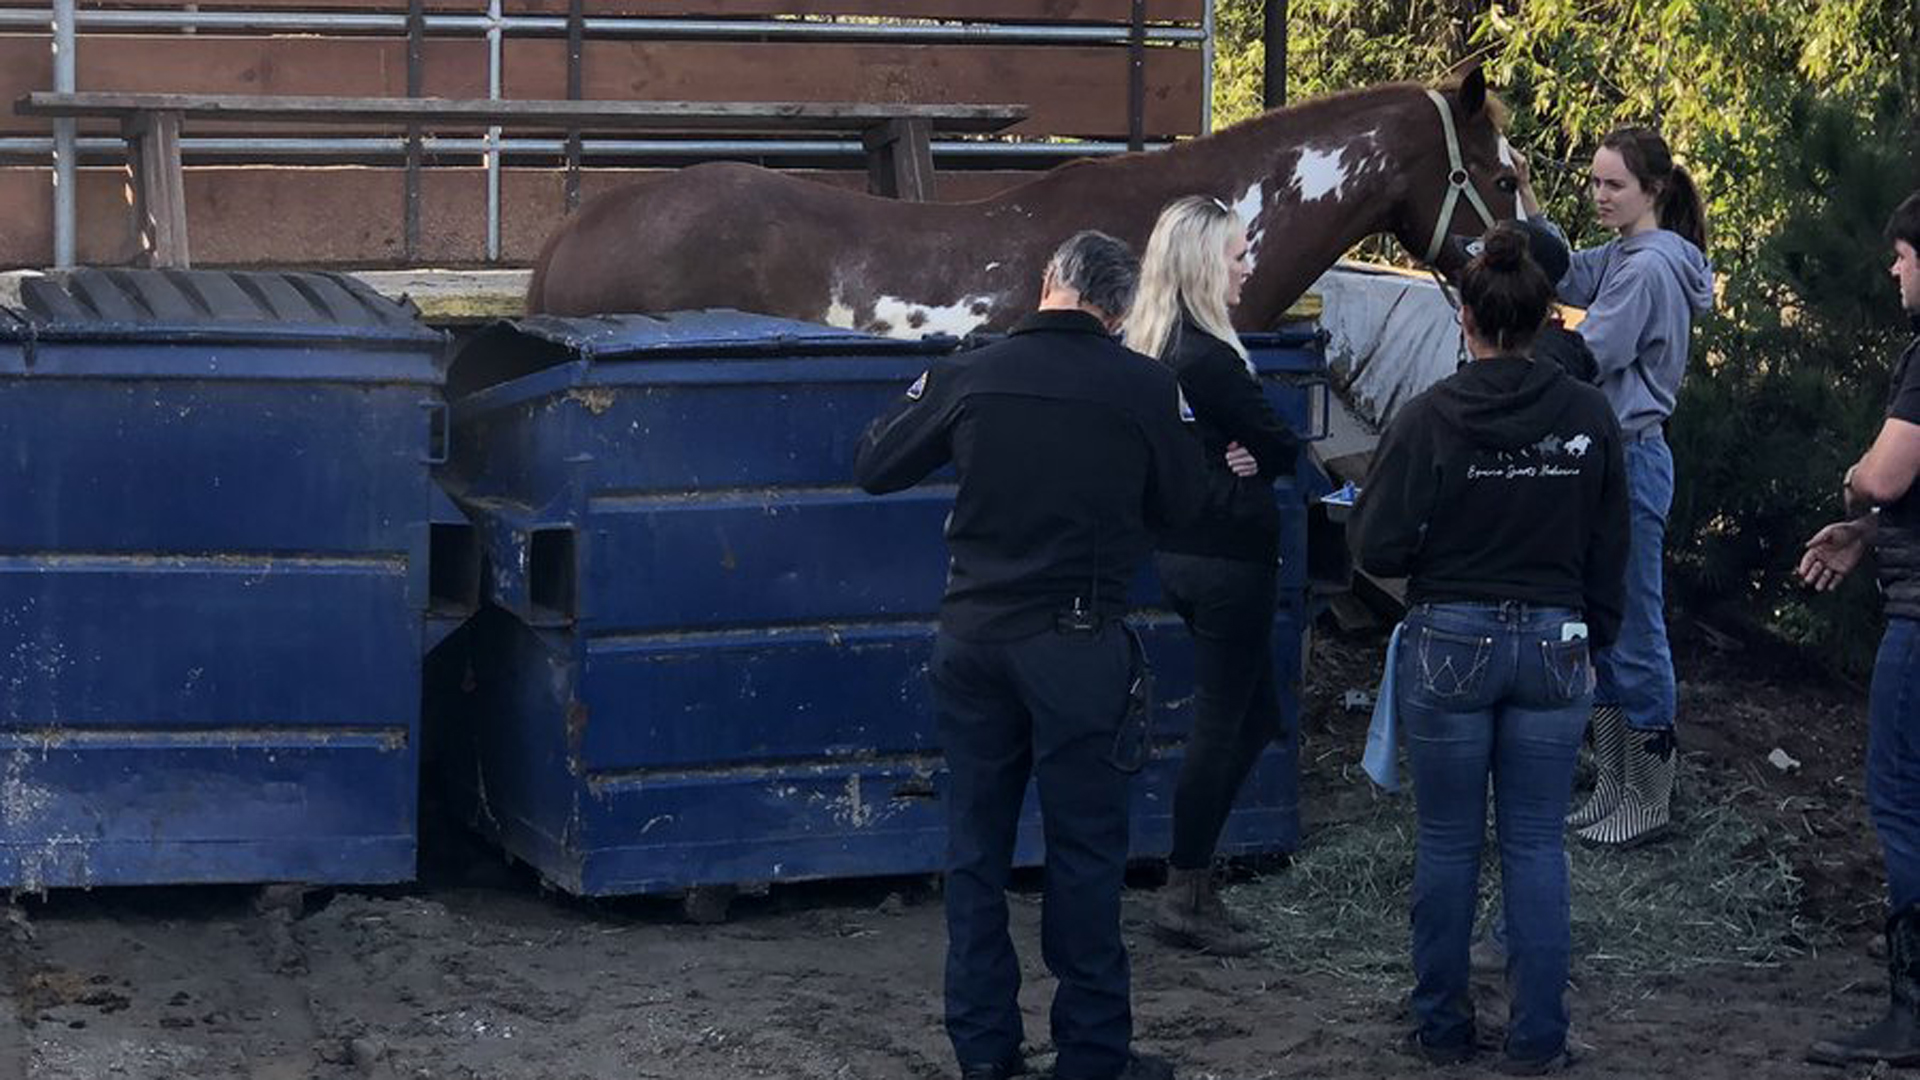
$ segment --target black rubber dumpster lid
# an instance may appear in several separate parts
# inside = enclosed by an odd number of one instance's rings
[[[444,336],[419,322],[414,307],[385,298],[354,278],[328,273],[104,269],[86,268],[23,279],[12,329],[43,340],[137,338],[145,340],[219,339],[228,340],[330,340],[436,346]]]
[[[713,358],[898,355],[952,352],[960,343],[950,335],[930,335],[921,339],[883,338],[852,330],[727,309],[712,309],[647,315],[627,314],[579,317],[535,316],[491,324],[465,343],[448,371],[448,396],[458,397],[563,363]]]
[[[649,315],[615,315],[580,318],[534,316],[510,323],[518,334],[565,346],[581,359],[602,360],[698,354],[703,356],[782,355],[829,352],[839,354],[850,352],[892,354],[953,350],[956,340],[948,335],[931,335],[921,340],[884,338],[852,330],[727,309],[714,309]]]

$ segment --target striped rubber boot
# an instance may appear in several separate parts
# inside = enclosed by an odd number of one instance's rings
[[[1566,817],[1568,828],[1583,829],[1614,813],[1621,803],[1625,789],[1625,753],[1627,741],[1627,724],[1623,711],[1616,706],[1604,705],[1594,707],[1591,718],[1592,752],[1596,778],[1592,793],[1585,803]]]
[[[1670,823],[1670,803],[1674,785],[1677,754],[1674,735],[1670,729],[1646,732],[1630,732],[1626,740],[1625,790],[1619,806],[1609,815],[1576,833],[1581,840],[1593,846],[1631,847],[1655,838],[1666,831]]]

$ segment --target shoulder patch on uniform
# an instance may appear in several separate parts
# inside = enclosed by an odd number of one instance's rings
[[[907,399],[916,401],[921,399],[925,393],[930,371],[924,371],[909,387],[906,392]]]
[[[1179,416],[1182,421],[1188,423],[1196,423],[1196,417],[1189,403],[1184,394],[1183,388],[1177,389],[1178,407]]]

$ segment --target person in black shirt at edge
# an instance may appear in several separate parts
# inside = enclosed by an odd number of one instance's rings
[[[1138,642],[1122,621],[1131,580],[1150,550],[1152,530],[1183,526],[1198,510],[1199,445],[1183,423],[1175,377],[1165,367],[1118,344],[1110,334],[1136,291],[1138,265],[1125,244],[1099,233],[1083,231],[1058,248],[1044,275],[1040,307],[1002,342],[936,362],[867,431],[857,456],[856,480],[875,495],[908,488],[951,461],[960,483],[946,530],[951,562],[930,669],[939,739],[947,760],[946,1025],[965,1080],[996,1080],[1025,1073],[1018,962],[1008,931],[1007,889],[1020,809],[1030,773],[1037,776],[1046,855],[1041,941],[1046,966],[1058,979],[1051,1017],[1058,1080],[1172,1077],[1165,1061],[1132,1053],[1129,964],[1120,925],[1120,900],[1128,848],[1129,776],[1147,760],[1149,715],[1135,693],[1145,672]]]
[[[1409,1047],[1435,1065],[1463,1061],[1477,1049],[1469,960],[1489,783],[1493,787],[1508,937],[1510,1010],[1503,1071],[1525,1075],[1555,1071],[1567,1061],[1570,907],[1563,832],[1577,753],[1590,711],[1594,680],[1590,651],[1612,643],[1620,625],[1629,534],[1622,435],[1605,397],[1527,352],[1547,315],[1553,288],[1530,256],[1524,230],[1505,222],[1495,227],[1462,275],[1460,316],[1473,362],[1409,402],[1385,432],[1349,525],[1360,566],[1379,577],[1409,577],[1409,609],[1398,650],[1395,704],[1414,779],[1418,825],[1412,907],[1415,1029]]]
[[[1193,638],[1196,680],[1193,726],[1174,794],[1169,880],[1153,911],[1154,927],[1168,941],[1217,955],[1242,956],[1255,951],[1260,941],[1228,911],[1215,890],[1212,868],[1216,845],[1237,794],[1263,749],[1284,732],[1271,640],[1278,595],[1280,516],[1272,487],[1274,478],[1293,472],[1299,441],[1274,414],[1228,318],[1250,271],[1246,224],[1215,198],[1184,197],[1165,206],[1146,246],[1139,293],[1123,327],[1127,346],[1164,361],[1177,375],[1204,447],[1206,472],[1194,478],[1206,494],[1205,508],[1196,522],[1158,537],[1156,567],[1169,605],[1185,622]]]
[[[1808,1060],[1830,1066],[1881,1061],[1898,1066],[1920,1065],[1920,489],[1920,346],[1920,191],[1898,206],[1886,230],[1895,257],[1889,271],[1898,282],[1902,303],[1916,334],[1895,365],[1885,420],[1872,446],[1846,473],[1841,487],[1848,520],[1828,525],[1809,540],[1797,573],[1818,592],[1835,589],[1871,549],[1875,557],[1886,622],[1869,689],[1866,795],[1871,817],[1883,848],[1888,890],[1885,930],[1890,998],[1887,1012],[1870,1027],[1822,1038],[1808,1050]]]

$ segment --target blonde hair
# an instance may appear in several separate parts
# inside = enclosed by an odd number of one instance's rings
[[[1153,357],[1162,357],[1184,312],[1203,330],[1225,343],[1244,360],[1248,354],[1233,328],[1227,311],[1228,273],[1224,254],[1231,237],[1245,233],[1246,226],[1239,216],[1216,199],[1191,195],[1171,201],[1160,214],[1146,248],[1135,300],[1122,328],[1129,348]]]

